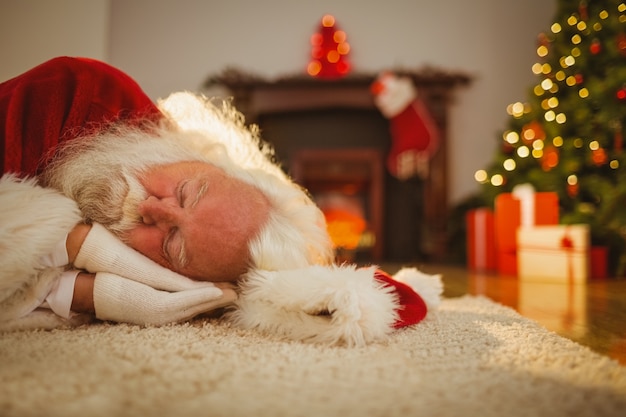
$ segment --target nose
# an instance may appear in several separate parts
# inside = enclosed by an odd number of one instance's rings
[[[177,211],[180,210],[176,203],[167,199],[160,199],[154,196],[150,196],[139,204],[138,209],[139,214],[142,218],[143,223],[147,225],[154,225],[165,229],[170,227],[175,224],[178,217]]]

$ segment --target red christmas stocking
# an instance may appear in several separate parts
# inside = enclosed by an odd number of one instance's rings
[[[407,78],[398,77],[391,73],[384,73],[372,84],[372,91],[375,97],[375,103],[385,117],[389,119],[392,144],[390,151],[387,157],[387,167],[390,173],[396,177],[403,180],[416,176],[424,178],[428,175],[428,162],[437,148],[439,140],[439,133],[436,125],[424,103],[418,99],[416,90],[411,80]]]

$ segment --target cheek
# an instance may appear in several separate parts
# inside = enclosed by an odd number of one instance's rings
[[[127,233],[125,239],[127,245],[136,250],[157,263],[168,268],[170,267],[167,263],[162,254],[162,246],[164,235],[162,231],[154,227],[140,225]]]
[[[149,195],[153,195],[159,198],[163,198],[171,194],[171,190],[175,188],[176,184],[182,179],[179,173],[168,166],[156,166],[147,171],[139,180]]]

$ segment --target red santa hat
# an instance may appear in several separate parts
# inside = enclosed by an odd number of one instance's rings
[[[26,72],[0,84],[0,135],[2,146],[0,150],[0,164],[3,173],[10,172],[28,175],[35,174],[58,143],[75,137],[89,129],[96,129],[104,124],[121,119],[154,119],[162,117],[160,111],[134,80],[120,70],[100,61],[86,58],[58,57],[43,63]]]

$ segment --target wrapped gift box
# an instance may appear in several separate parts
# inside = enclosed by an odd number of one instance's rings
[[[468,211],[466,215],[466,220],[467,240],[466,244],[467,250],[467,266],[470,271],[485,272],[492,272],[496,270],[496,260],[493,211],[488,208],[479,208]]]
[[[517,276],[518,272],[517,249],[517,231],[519,227],[527,227],[535,225],[557,225],[559,221],[558,195],[553,192],[539,192],[535,193],[528,193],[522,196],[511,193],[504,193],[497,196],[495,200],[494,222],[497,268],[499,274],[504,275]]]
[[[527,280],[558,283],[582,283],[588,281],[590,270],[589,256],[590,252],[590,240],[589,225],[562,225],[523,227],[519,228],[517,233],[518,253],[518,276],[520,281]]]

